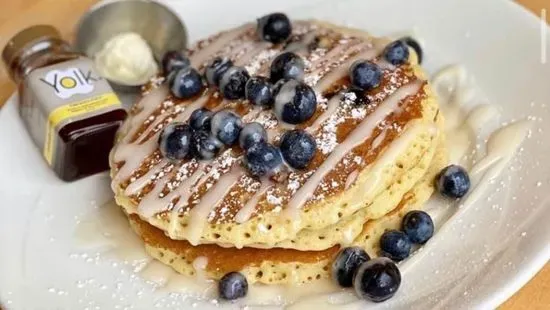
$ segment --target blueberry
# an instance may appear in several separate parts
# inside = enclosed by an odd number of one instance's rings
[[[282,155],[286,162],[292,167],[296,169],[305,169],[315,155],[316,149],[316,143],[314,138],[309,134],[303,130],[292,130],[287,132],[283,135],[280,147]]]
[[[290,35],[292,31],[292,27],[291,23],[289,19],[285,14],[281,13],[273,13],[262,17],[257,20],[257,30],[260,38],[266,41],[274,43],[280,43],[286,40]]]
[[[214,86],[219,86],[220,79],[227,70],[233,66],[233,62],[228,58],[216,57],[206,66],[205,71],[205,76],[207,81],[209,85]]]
[[[274,98],[273,100],[272,86],[266,78],[262,77],[252,77],[247,81],[245,88],[245,96],[253,105],[269,107],[273,105]]]
[[[176,51],[169,51],[164,54],[161,63],[163,72],[166,76],[173,71],[179,70],[185,68],[190,67],[190,61],[183,53]]]
[[[417,55],[419,65],[420,64],[421,64],[423,60],[423,51],[421,46],[419,42],[413,38],[411,37],[405,37],[403,38],[399,39],[405,43],[414,50]]]
[[[218,154],[222,146],[223,146],[221,142],[211,135],[209,131],[203,130],[198,130],[193,133],[193,138],[192,151],[193,155],[199,159],[203,159],[207,160],[212,159]]]
[[[389,44],[385,49],[383,53],[386,60],[390,63],[394,65],[401,65],[407,62],[409,55],[409,50],[407,44],[400,40],[398,40]]]
[[[436,182],[436,186],[439,192],[443,195],[452,198],[460,198],[466,195],[469,190],[471,185],[468,173],[463,167],[456,165],[450,165],[442,170],[438,176]]]
[[[409,238],[411,242],[418,244],[423,244],[427,242],[433,235],[434,231],[434,226],[433,222],[431,218],[426,212],[422,211],[415,210],[407,213],[403,219],[402,224],[402,230]]]
[[[299,124],[311,118],[316,111],[317,103],[316,95],[313,89],[306,84],[295,80],[291,80],[282,85],[275,98],[274,111],[278,118],[283,121],[290,124]]]
[[[284,84],[293,79],[279,79],[274,85],[273,83],[272,92],[273,96],[276,97],[276,95],[277,95]]]
[[[224,144],[229,146],[235,144],[239,138],[239,135],[243,126],[241,118],[232,112],[226,110],[222,110],[214,114],[211,121],[211,131],[214,137],[216,138]]]
[[[234,300],[246,296],[248,291],[248,284],[247,280],[241,273],[235,272],[230,272],[222,277],[218,284],[218,288],[220,297],[225,300]]]
[[[205,108],[200,108],[195,110],[194,110],[190,116],[189,121],[191,127],[196,130],[204,129],[205,130],[210,130],[212,115],[213,117],[213,112]]]
[[[401,274],[395,263],[387,258],[379,257],[362,264],[357,271],[354,278],[354,288],[358,296],[373,302],[381,302],[390,299],[399,289],[401,282]]]
[[[281,79],[293,79],[300,80],[303,78],[305,65],[301,57],[291,52],[283,52],[276,57],[272,62],[270,68],[270,80],[275,83]]]
[[[410,255],[412,244],[410,240],[406,234],[400,231],[394,230],[389,230],[382,235],[380,239],[380,246],[383,254],[388,257],[395,261],[400,261],[406,258]]]
[[[370,90],[375,88],[379,86],[381,82],[382,76],[382,71],[380,67],[374,63],[369,61],[357,60],[359,61],[354,62],[350,68],[349,73],[351,84],[356,87],[363,90]]]
[[[239,138],[239,145],[245,150],[259,143],[267,142],[267,132],[261,124],[256,122],[252,122],[245,125],[243,129],[241,130]]]
[[[175,122],[167,125],[160,134],[159,139],[159,146],[161,154],[166,158],[173,160],[180,160],[185,158],[188,154],[190,150],[192,135],[192,129],[187,124]]]
[[[332,267],[332,276],[337,282],[340,286],[345,287],[349,287],[353,286],[353,277],[359,266],[370,259],[369,255],[362,248],[358,247],[348,247],[340,251],[333,262]]]
[[[244,161],[245,165],[251,174],[258,177],[275,174],[277,172],[278,172],[283,163],[281,155],[279,149],[272,145],[268,143],[258,143],[247,149],[245,155]]]
[[[202,79],[199,73],[194,69],[189,67],[178,70],[175,74],[173,78],[170,82],[170,88],[173,95],[178,98],[187,99],[197,95],[201,92],[203,86]]]
[[[248,73],[245,68],[237,67],[231,67],[223,74],[219,84],[220,90],[224,98],[232,100],[241,99],[245,97],[245,89],[246,84],[250,77]]]

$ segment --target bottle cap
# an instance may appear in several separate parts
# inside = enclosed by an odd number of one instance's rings
[[[27,56],[48,48],[50,45],[49,40],[54,39],[61,39],[61,35],[57,29],[48,25],[34,25],[23,30],[18,33],[9,40],[2,52],[2,59],[6,67],[12,78],[14,78],[12,70],[13,62],[19,58]]]

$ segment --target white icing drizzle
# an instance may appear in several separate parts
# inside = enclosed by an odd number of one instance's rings
[[[378,147],[384,141],[388,131],[384,130],[374,139],[372,143],[372,147],[370,148],[374,149]]]
[[[153,130],[157,129],[157,134],[153,137],[149,138],[149,140],[155,140],[160,130],[158,130],[163,122],[183,122],[187,120],[192,112],[197,109],[203,107],[209,99],[208,94],[196,100],[191,102],[184,106],[180,105],[175,106],[172,111],[166,111],[162,114],[157,117],[154,123],[147,128],[140,136],[137,140],[137,144],[145,143],[145,139],[150,135]],[[171,113],[177,113],[174,119],[161,117]]]
[[[323,56],[311,61],[311,68],[316,68],[328,62],[334,61],[339,56],[343,55],[347,55],[355,53],[365,48],[371,48],[372,44],[369,42],[360,41],[352,40],[347,39],[345,44],[339,44],[329,51]]]
[[[349,174],[346,180],[345,187],[346,190],[354,183],[357,178],[359,174],[359,171],[357,170],[355,170]]]
[[[196,258],[195,258],[193,262],[192,263],[193,268],[197,271],[204,271],[206,268],[208,264],[208,258],[206,257],[200,256]]]
[[[472,168],[470,173],[472,177],[476,177],[487,171],[488,181],[498,176],[512,158],[531,128],[531,122],[527,120],[522,120],[510,124],[495,131],[489,138],[487,142],[487,155],[475,164]]]
[[[164,85],[152,90],[148,95],[143,97],[137,104],[137,107],[141,110],[137,114],[132,117],[129,125],[132,130],[124,137],[124,142],[129,143],[131,138],[136,134],[143,124],[146,124],[146,126],[151,126],[152,122],[146,123],[146,121],[150,116],[152,112],[159,108],[159,102],[163,102],[169,91],[168,87],[165,85]],[[116,156],[115,152],[115,160],[119,161],[123,159]]]
[[[488,104],[478,104],[471,109],[469,113],[464,113],[465,107],[470,101],[475,101],[474,92],[475,88],[470,85],[471,83],[465,70],[462,66],[453,65],[445,68],[438,72],[432,80],[432,85],[439,97],[440,108],[445,118],[445,129],[447,140],[452,141],[448,146],[450,158],[450,162],[460,164],[467,168],[471,167],[471,157],[468,161],[468,152],[473,149],[476,140],[476,136],[482,126],[493,119],[499,114],[497,109],[494,105]]]
[[[157,133],[145,141],[130,144],[125,141],[121,142],[120,148],[115,149],[115,160],[118,156],[123,157],[125,163],[117,173],[112,184],[116,184],[123,180],[127,179],[135,169],[139,166],[139,162],[135,164],[127,161],[136,158],[140,158],[142,159],[151,154],[157,147],[157,142],[160,131],[157,132]],[[161,160],[158,164],[150,168],[148,172],[135,180],[126,188],[125,193],[127,195],[135,194],[150,182],[153,176],[162,171],[163,167],[168,166],[165,160]],[[205,96],[187,105],[183,111],[174,118],[175,121],[185,122],[194,110],[203,106],[207,101],[209,97]],[[142,137],[146,136],[145,133]],[[126,152],[122,154],[121,152]]]
[[[263,180],[261,186],[255,193],[247,202],[238,212],[235,217],[235,221],[238,223],[243,223],[249,220],[255,210],[256,206],[263,195],[267,193],[268,189],[274,184],[268,180]]]
[[[236,39],[241,36],[254,27],[253,23],[249,23],[230,31],[223,34],[216,39],[207,46],[197,52],[189,57],[192,66],[197,68],[209,59],[214,54],[232,41]]]
[[[141,125],[158,106],[156,105],[163,100],[168,93],[168,89],[165,87],[160,87],[155,89],[148,95],[141,99],[141,100],[138,104],[142,109],[139,113],[132,117],[128,124],[129,128],[131,129],[113,151],[113,158],[115,162],[120,162],[124,161],[126,163],[117,172],[113,179],[112,186],[114,191],[120,183],[129,177],[145,158],[149,155],[156,149],[156,145],[150,144],[139,145],[137,144],[130,144],[130,140],[135,134]]]
[[[327,102],[327,107],[323,113],[316,118],[312,125],[306,128],[306,131],[311,134],[312,134],[318,130],[324,122],[330,118],[338,109],[342,100],[344,95],[342,94],[337,94]]]
[[[179,196],[179,200],[177,204],[173,206],[173,208],[170,214],[170,222],[169,229],[168,233],[170,237],[174,236],[174,232],[176,231],[179,222],[176,220],[181,211],[181,208],[187,205],[187,202],[192,193],[193,185],[197,184],[201,176],[203,175],[201,170],[204,169],[205,165],[203,162],[198,168],[196,172],[191,175],[186,181],[179,186],[177,190],[167,196],[166,200],[169,201]]]
[[[369,47],[367,50],[349,58],[346,61],[339,65],[327,74],[314,86],[314,90],[319,93],[321,93],[325,90],[329,88],[332,84],[348,74],[349,68],[353,62],[359,59],[364,59],[368,60],[372,59],[377,56],[381,51],[373,47]],[[316,75],[314,72],[312,75]]]
[[[305,55],[308,51],[308,46],[312,43],[313,43],[316,38],[318,34],[314,31],[311,32],[306,34],[300,41],[294,42],[289,44],[285,47],[284,52],[293,52],[302,56],[306,56]]]
[[[146,173],[128,185],[124,192],[124,194],[128,196],[133,195],[139,192],[157,176],[170,167],[173,167],[173,164],[168,163],[162,167],[160,164],[151,169]]]
[[[375,111],[361,122],[344,141],[337,145],[333,151],[299,190],[293,196],[289,201],[285,211],[295,219],[298,215],[298,211],[307,200],[311,198],[314,192],[322,180],[343,158],[347,154],[354,148],[366,140],[372,133],[376,126],[390,114],[396,111],[401,101],[407,97],[416,94],[420,89],[422,85],[423,81],[415,81],[399,89],[380,104]]]
[[[214,186],[207,191],[198,204],[193,207],[190,211],[189,221],[185,233],[187,240],[193,245],[198,245],[205,226],[208,220],[208,216],[212,210],[214,210],[219,202],[231,189],[238,181],[245,172],[241,167],[234,167],[233,170],[221,176]]]
[[[266,50],[266,49],[270,49],[272,47],[272,43],[266,42],[255,42],[252,49],[240,57],[238,57],[234,63],[237,66],[243,66],[250,62],[253,59],[259,54]]]

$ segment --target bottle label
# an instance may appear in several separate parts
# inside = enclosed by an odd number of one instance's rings
[[[56,129],[58,125],[67,121],[75,119],[91,113],[97,114],[98,111],[104,111],[113,107],[120,107],[120,102],[117,96],[112,92],[92,97],[81,101],[57,107],[57,108],[50,113],[48,120],[46,131],[46,136],[44,145],[43,154],[47,162],[52,165],[55,148],[56,136]]]
[[[50,166],[55,167],[57,160],[58,144],[62,141],[59,132],[65,125],[112,111],[121,108],[121,103],[106,80],[96,73],[93,61],[87,58],[78,58],[73,60],[44,67],[32,71],[26,79],[25,90],[31,93],[27,96],[30,102],[24,102],[22,107],[22,114],[26,121],[31,135],[37,144],[43,151],[43,155]]]

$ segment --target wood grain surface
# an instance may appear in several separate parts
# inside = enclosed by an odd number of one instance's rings
[[[72,38],[74,27],[79,18],[96,0],[2,0],[0,4],[0,48],[4,47],[8,39],[18,31],[28,26],[36,24],[49,24],[58,28],[66,38]],[[550,263],[543,270],[508,301],[499,308],[502,310],[537,310],[550,309]],[[16,86],[11,82],[4,69],[0,65],[0,106],[10,97]],[[550,0],[517,0],[539,17],[543,7],[547,10],[548,19],[550,19]]]

